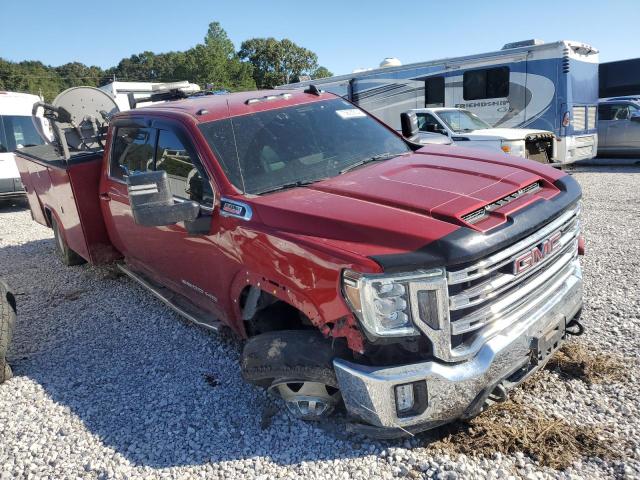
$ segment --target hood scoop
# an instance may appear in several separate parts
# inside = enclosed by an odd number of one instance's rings
[[[475,224],[488,217],[489,213],[527,194],[536,192],[542,188],[540,182],[536,181],[510,194],[482,207],[462,216],[461,219],[469,224]]]

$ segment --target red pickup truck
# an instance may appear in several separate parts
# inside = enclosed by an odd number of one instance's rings
[[[577,327],[582,305],[580,214],[581,188],[569,175],[538,163],[497,153],[446,146],[423,146],[411,143],[411,120],[404,137],[351,103],[313,88],[303,91],[259,91],[178,100],[116,114],[109,123],[104,152],[74,151],[66,159],[51,144],[21,149],[17,161],[35,221],[54,229],[58,251],[65,264],[112,262],[186,318],[211,329],[226,325],[245,340],[241,364],[243,378],[280,396],[290,411],[302,419],[321,419],[343,404],[355,428],[372,435],[393,436],[428,429],[458,418],[476,415],[493,402],[504,401],[508,391],[538,369]]]

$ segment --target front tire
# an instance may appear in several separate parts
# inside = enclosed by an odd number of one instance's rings
[[[294,416],[303,420],[320,420],[330,415],[341,401],[339,387],[332,364],[333,359],[346,353],[347,349],[339,342],[333,345],[331,339],[325,339],[319,332],[310,330],[286,330],[263,333],[248,340],[243,350],[241,362],[242,375],[245,381],[268,389],[270,393],[280,397]]]

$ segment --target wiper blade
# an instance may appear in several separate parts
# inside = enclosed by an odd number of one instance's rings
[[[339,174],[343,174],[368,163],[384,160],[400,156],[407,155],[412,152],[397,153],[387,152],[382,154],[376,155],[362,160],[340,170]]]
[[[260,195],[262,194],[275,192],[308,185],[324,180],[324,178],[319,179],[311,180],[301,180],[280,185],[263,190],[256,192],[256,194]]]

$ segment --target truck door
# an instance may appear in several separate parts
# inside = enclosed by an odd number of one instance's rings
[[[116,128],[111,155],[110,174],[101,188],[101,198],[107,206],[105,217],[114,236],[112,240],[134,270],[141,272],[158,282],[192,300],[196,305],[220,318],[221,314],[217,301],[222,292],[210,292],[211,278],[217,278],[216,272],[220,268],[215,244],[205,235],[189,235],[182,224],[153,227],[139,226],[133,220],[123,176],[145,169],[163,170],[167,172],[171,190],[176,200],[196,200],[205,212],[213,209],[213,191],[210,180],[190,137],[177,123],[152,121],[149,127],[135,133],[137,143],[135,147],[123,146],[117,142],[127,142],[132,133],[128,127]],[[143,149],[141,154],[133,154],[137,149]]]

